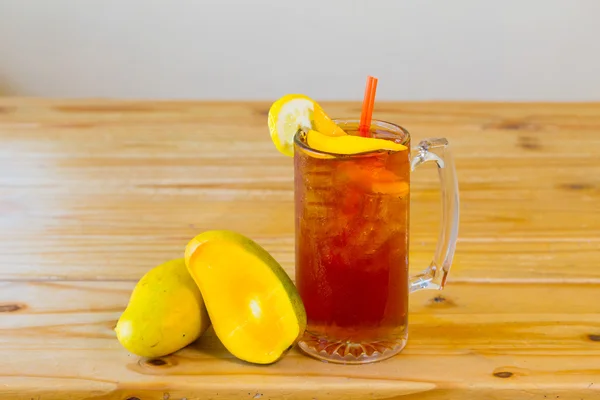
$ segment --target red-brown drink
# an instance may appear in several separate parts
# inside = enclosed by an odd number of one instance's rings
[[[387,358],[399,352],[405,345],[408,307],[408,240],[410,161],[408,133],[398,126],[374,120],[370,131],[373,137],[392,140],[408,147],[402,151],[380,151],[351,155],[332,155],[312,149],[304,142],[301,135],[297,136],[295,146],[296,261],[296,283],[307,312],[308,328],[299,346],[306,352],[318,358],[349,363],[360,363]],[[358,121],[337,121],[348,134],[357,135]]]

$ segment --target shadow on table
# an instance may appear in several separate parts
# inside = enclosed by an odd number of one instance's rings
[[[199,339],[185,348],[173,354],[161,357],[153,358],[139,358],[135,364],[130,364],[128,368],[142,374],[153,375],[199,375],[219,373],[223,374],[234,373],[240,368],[253,365],[238,359],[231,355],[218,339],[211,326]]]
[[[196,358],[213,361],[216,359],[241,365],[251,365],[234,357],[225,347],[218,338],[212,326],[198,339],[198,340],[191,344],[185,349],[184,348],[185,355]]]

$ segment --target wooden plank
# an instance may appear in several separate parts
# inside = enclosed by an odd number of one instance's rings
[[[410,308],[411,342],[404,354],[462,354],[467,350],[480,354],[513,355],[582,355],[600,354],[600,346],[595,338],[600,332],[600,303],[596,301],[600,284],[499,284],[453,283],[442,292],[430,291],[416,293],[411,296]],[[24,350],[51,349],[120,349],[112,329],[127,303],[135,282],[0,282],[0,349],[8,352]],[[232,359],[211,332],[204,342],[217,358]]]
[[[13,246],[5,248],[0,256],[0,280],[137,280],[148,270],[166,260],[182,256],[185,243],[197,232],[212,226],[199,224],[196,229],[188,227],[180,234],[167,234],[151,235],[135,234],[112,237],[108,234],[94,237],[73,235],[44,236],[44,240],[32,244],[26,235],[13,235]],[[473,239],[460,239],[456,257],[450,276],[450,282],[528,282],[532,281],[547,282],[600,282],[600,271],[597,267],[600,263],[599,241],[589,240],[573,240],[551,243],[545,241]],[[250,230],[244,231],[264,247],[279,261],[290,276],[294,279],[294,245],[292,236],[274,236]],[[414,240],[411,251],[411,271],[415,273],[429,264],[435,247],[435,242]]]
[[[233,227],[239,230],[270,235],[293,235],[293,202],[272,200],[267,198],[245,199],[242,192],[229,196],[229,200],[219,200],[225,194],[216,192],[212,200],[202,200],[192,194],[155,195],[140,193],[114,192],[97,195],[93,193],[74,193],[58,195],[27,189],[4,189],[2,196],[2,239],[11,239],[14,234],[56,236],[74,234],[93,237],[113,235],[120,236],[147,236],[187,234],[189,230],[200,226]],[[600,238],[599,207],[600,193],[561,193],[557,191],[522,192],[522,198],[498,197],[469,201],[467,191],[463,190],[460,238],[468,240],[486,238],[517,239],[546,239],[550,241],[562,241],[566,238],[583,238],[593,240]],[[437,192],[413,195],[411,215],[413,236],[422,240],[435,238],[439,221]],[[203,195],[210,196],[208,189]],[[510,196],[519,196],[512,191]]]
[[[359,367],[320,364],[305,357],[288,357],[275,366],[267,368],[244,365],[234,361],[217,364],[211,359],[202,360],[185,353],[156,361],[142,361],[104,350],[84,353],[74,350],[54,351],[53,358],[40,351],[23,351],[20,356],[29,362],[36,362],[40,372],[24,377],[14,377],[3,372],[6,367],[0,367],[0,381],[5,399],[75,399],[85,398],[104,399],[162,399],[166,398],[211,399],[265,398],[270,399],[384,399],[412,398],[441,399],[456,398],[463,399],[508,399],[512,400],[554,398],[566,394],[568,399],[596,399],[600,394],[597,389],[599,365],[595,357],[577,358],[556,356],[515,358],[504,356],[455,355],[399,356],[392,362]],[[74,364],[80,367],[71,375],[61,379],[60,367],[65,364]],[[119,365],[105,366],[109,360]],[[213,370],[216,365],[223,368]],[[556,364],[562,364],[558,371]]]
[[[156,360],[141,359],[127,353],[116,341],[112,328],[129,297],[133,282],[0,282],[0,357],[11,362],[0,363],[0,377],[4,398],[79,398],[93,395],[108,399],[139,398],[160,398],[165,392],[174,398],[235,398],[260,394],[267,398],[338,398],[342,396],[379,398],[383,399],[413,393],[428,393],[426,398],[442,398],[449,393],[467,398],[473,387],[479,398],[518,399],[567,392],[585,396],[600,395],[600,304],[597,300],[599,284],[478,284],[468,283],[449,285],[445,292],[420,292],[412,296],[409,344],[403,354],[385,362],[361,367],[332,365],[312,360],[294,350],[276,364],[268,367],[252,366],[236,360],[226,351],[211,330],[193,345],[173,355]]]
[[[451,315],[456,314],[505,314],[509,315],[520,314],[589,314],[600,313],[600,303],[593,298],[600,290],[600,283],[541,283],[535,282],[515,283],[465,282],[450,282],[443,291],[426,290],[413,293],[410,298],[410,307],[411,315],[429,314]],[[40,318],[44,315],[49,316],[50,320],[60,314],[102,313],[106,316],[110,314],[116,319],[127,303],[136,281],[0,281],[0,310],[2,318],[0,325],[2,329],[12,327],[16,318]]]

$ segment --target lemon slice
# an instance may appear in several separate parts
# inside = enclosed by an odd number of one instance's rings
[[[288,94],[274,102],[269,111],[268,118],[268,122],[271,138],[278,150],[285,155],[289,156],[293,156],[293,140],[296,133],[300,130],[308,131],[312,129],[317,129],[324,134],[334,136],[341,136],[347,134],[333,122],[316,102],[307,96],[300,94]]]
[[[313,149],[329,153],[349,155],[382,150],[385,151],[400,151],[408,149],[404,145],[393,142],[389,140],[374,138],[347,135],[334,137],[333,136],[325,135],[320,132],[313,130],[309,130],[306,137],[307,143]]]

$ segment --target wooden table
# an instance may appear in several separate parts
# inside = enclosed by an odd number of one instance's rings
[[[167,259],[180,257],[189,238],[207,229],[232,229],[252,237],[274,255],[293,276],[293,161],[279,154],[270,141],[266,125],[268,103],[150,102],[0,98],[0,398],[5,399],[313,399],[600,399],[600,104],[378,103],[374,117],[401,123],[413,133],[414,141],[431,136],[446,136],[454,147],[461,192],[461,230],[456,260],[445,292],[419,292],[411,296],[410,341],[404,353],[388,361],[364,366],[341,366],[318,362],[293,351],[278,363],[267,367],[247,365],[232,358],[210,332],[195,345],[166,358],[147,360],[128,354],[117,341],[112,328],[127,302],[132,287],[145,271]],[[411,264],[418,271],[430,260],[437,232],[439,191],[433,169],[414,173]],[[358,103],[323,104],[332,116],[359,116]]]

